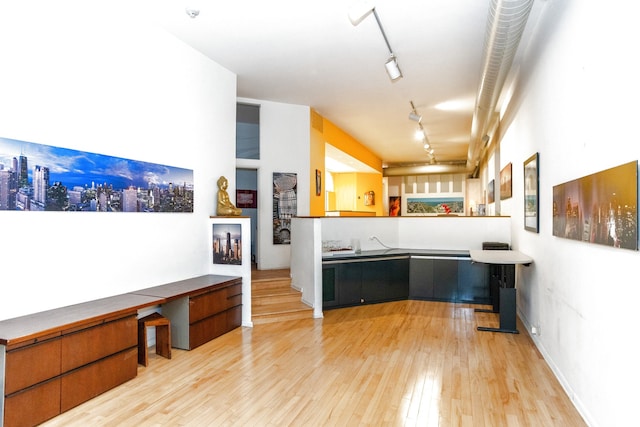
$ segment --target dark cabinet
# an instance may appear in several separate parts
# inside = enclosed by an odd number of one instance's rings
[[[416,256],[411,257],[410,274],[410,297],[414,299],[421,299],[445,301],[456,301],[458,289],[458,258],[454,257]]]
[[[332,263],[323,265],[323,307],[327,308],[359,304],[361,300],[361,293],[362,271],[359,263]]]
[[[409,298],[414,299],[434,299],[434,285],[433,278],[434,260],[426,257],[412,257],[410,261],[409,278]]]
[[[456,258],[452,259],[443,259],[436,259],[434,263],[434,273],[433,277],[434,287],[434,299],[441,301],[449,301],[454,302],[458,300],[458,261]]]
[[[362,302],[367,303],[407,299],[409,294],[409,285],[408,281],[409,273],[409,258],[403,258],[399,259],[370,261],[372,262],[361,263],[362,269],[362,287],[361,292],[362,298]]]
[[[488,265],[473,263],[466,257],[411,256],[409,283],[410,287],[409,298],[417,299],[485,304],[489,302]]]
[[[462,302],[480,304],[491,304],[489,280],[489,273],[490,265],[481,263],[474,263],[470,260],[458,260],[458,301]]]
[[[323,308],[341,307],[403,299],[408,299],[408,291],[409,261],[408,257],[395,257],[391,259],[362,260],[326,262],[323,266]]]
[[[469,257],[457,255],[420,255],[373,258],[355,258],[351,260],[324,261],[322,278],[323,308],[341,307],[397,300],[410,299],[481,304],[488,304],[491,300],[489,289],[489,268],[487,264],[473,263]]]

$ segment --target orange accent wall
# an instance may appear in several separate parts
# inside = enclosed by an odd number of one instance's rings
[[[370,166],[381,173],[383,172],[382,167],[382,160],[359,142],[330,121],[323,118],[323,131],[324,141],[332,145],[355,158]]]
[[[310,149],[310,206],[310,216],[325,216],[325,185],[326,181],[325,160],[325,143],[322,129],[323,125],[321,116],[313,110],[311,110]],[[316,190],[316,171],[320,171],[320,195],[318,196]]]
[[[315,110],[311,109],[310,144],[310,179],[309,183],[310,193],[310,216],[325,216],[326,178],[326,172],[324,163],[326,142],[373,168],[380,173],[364,173],[334,174],[334,192],[328,195],[337,210],[344,210],[374,212],[378,217],[382,215],[383,205],[381,197],[383,188],[382,165],[382,160],[359,142],[334,124],[320,115]],[[365,206],[364,193],[373,190],[375,194],[375,205]],[[316,171],[320,171],[321,183],[320,196],[316,195]],[[339,178],[335,175],[344,175]]]
[[[376,216],[382,216],[383,212],[382,193],[383,186],[382,181],[382,175],[375,173],[333,173],[336,204],[335,210],[340,211],[374,212]],[[365,193],[374,191],[374,205],[365,205]]]

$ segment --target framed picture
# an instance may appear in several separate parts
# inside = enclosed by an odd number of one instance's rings
[[[236,204],[238,208],[257,208],[257,190],[236,190]]]
[[[553,187],[553,235],[558,237],[637,251],[638,247],[637,231],[638,173],[638,160],[631,162],[563,183]]]
[[[508,163],[501,171],[500,174],[500,200],[504,200],[508,199],[512,197],[512,163]]]
[[[364,193],[364,202],[365,206],[374,206],[375,204],[375,195],[374,191],[368,191]]]
[[[227,264],[242,265],[242,241],[241,224],[213,224],[213,264]]]
[[[389,216],[401,216],[401,197],[399,196],[391,196],[393,197],[389,197]]]
[[[495,180],[491,180],[488,184],[487,193],[487,203],[490,204],[495,202]]]
[[[459,214],[464,213],[464,198],[460,197],[443,197],[439,198],[407,198],[407,206],[406,211],[407,215],[425,215],[452,214],[450,213]]]
[[[297,215],[297,173],[289,173],[273,172],[273,244],[283,244],[287,245],[291,244],[291,219]]]
[[[321,184],[322,180],[321,175],[321,171],[317,169],[316,170],[316,183],[315,181],[316,187],[316,196],[321,196],[322,192],[321,191]]]
[[[524,162],[524,228],[526,230],[538,233],[539,231],[539,154],[535,153]]]

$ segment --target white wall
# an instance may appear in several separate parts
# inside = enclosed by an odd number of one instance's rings
[[[322,240],[341,240],[347,245],[351,243],[351,239],[360,239],[361,250],[384,250],[386,246],[393,248],[414,249],[431,249],[460,250],[481,249],[483,241],[494,241],[511,243],[511,231],[510,227],[511,219],[507,217],[469,217],[452,216],[448,217],[371,217],[365,218],[349,217],[321,218],[321,224]],[[378,241],[369,239],[373,236],[377,237]]]
[[[106,213],[0,212],[0,257],[2,268],[0,320],[207,273],[211,265],[208,220],[215,212],[216,179],[221,175],[234,176],[236,77],[163,31],[148,24],[126,4],[121,7],[105,2],[88,7],[81,1],[38,2],[23,1],[0,3],[0,94],[0,133],[3,137],[192,169],[194,173],[195,207],[193,213],[122,214]]]
[[[290,245],[273,244],[272,210],[273,204],[273,172],[297,173],[297,211],[299,216],[308,216],[310,211],[309,205],[310,171],[310,107],[244,98],[239,98],[238,102],[260,105],[260,160],[239,159],[236,163],[238,167],[258,169],[258,234],[257,238],[258,252],[258,268],[262,270],[290,268]]]
[[[521,316],[528,324],[540,326],[540,335],[533,338],[590,426],[626,426],[637,418],[637,385],[640,378],[640,353],[635,330],[640,296],[638,269],[640,253],[558,238],[552,235],[552,188],[556,185],[640,158],[637,127],[640,107],[636,100],[640,92],[640,65],[635,57],[640,31],[636,14],[630,12],[627,1],[598,2],[571,0],[542,2],[544,10],[535,42],[527,50],[527,61],[521,69],[520,87],[513,101],[517,113],[501,144],[501,166],[513,161],[513,199],[510,208],[513,216],[513,246],[536,259],[533,267],[522,270],[518,303]],[[540,152],[540,234],[523,230],[523,161],[536,152]]]

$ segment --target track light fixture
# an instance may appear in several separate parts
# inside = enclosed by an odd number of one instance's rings
[[[394,54],[392,53],[390,57],[386,63],[385,62],[385,67],[388,75],[391,80],[394,81],[400,78],[402,78],[402,73],[398,65],[397,60]]]
[[[434,151],[430,144],[422,123],[422,117],[417,111],[413,102],[414,101],[410,101],[411,111],[409,115],[409,119],[418,123],[418,128],[416,131],[416,139],[424,143],[423,147],[431,159],[434,160]]]
[[[356,26],[371,14],[373,14],[389,51],[390,56],[385,65],[386,72],[391,80],[395,81],[403,77],[402,73],[397,62],[397,58],[392,49],[375,8],[375,6],[371,5],[368,0],[360,0],[353,4],[348,13],[352,25]]]
[[[413,101],[410,101],[411,109],[411,111],[409,115],[409,119],[416,122],[421,123],[422,119],[422,116],[417,112],[415,107]]]
[[[422,116],[417,114],[416,112],[412,111],[409,115],[409,119],[416,122],[420,123],[422,120]]]

